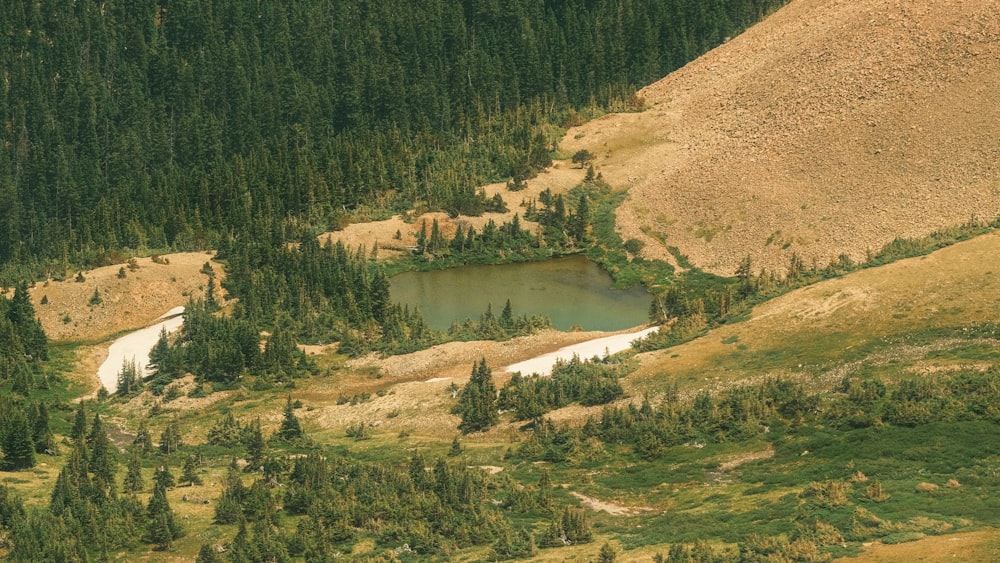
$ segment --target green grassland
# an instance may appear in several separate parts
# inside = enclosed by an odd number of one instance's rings
[[[694,428],[686,441],[668,444],[650,456],[628,438],[618,441],[579,429],[589,416],[599,422],[603,407],[569,407],[550,413],[568,440],[559,460],[531,455],[532,429],[505,416],[494,430],[460,437],[460,452],[451,451],[458,418],[445,411],[454,401],[446,388],[434,388],[419,395],[415,386],[383,379],[372,370],[353,372],[343,357],[330,353],[317,357],[321,374],[268,390],[248,385],[213,394],[201,404],[185,396],[170,402],[144,394],[127,402],[110,398],[95,409],[121,429],[118,446],[125,447],[142,419],[155,439],[174,420],[182,427],[183,446],[170,456],[154,452],[142,460],[146,488],[136,496],[144,504],[150,499],[154,469],[166,464],[177,476],[188,454],[200,455],[202,485],[179,484],[166,495],[185,532],[167,551],[150,551],[149,544],[137,543],[112,555],[119,560],[193,560],[202,545],[230,545],[240,527],[213,522],[231,460],[245,458],[246,449],[206,444],[209,430],[226,413],[245,423],[258,418],[264,437],[277,432],[287,396],[304,399],[296,410],[307,438],[290,443],[269,439],[267,456],[280,461],[272,494],[278,499],[298,455],[316,454],[369,467],[405,467],[419,454],[430,468],[443,459],[455,470],[483,468],[486,500],[518,530],[540,537],[563,507],[583,507],[593,534],[590,542],[535,550],[533,559],[593,561],[606,541],[618,550],[618,560],[648,560],[682,546],[701,557],[736,558],[738,553],[820,561],[843,556],[863,556],[869,542],[889,548],[951,534],[986,534],[967,557],[987,560],[998,544],[992,529],[1000,527],[1000,442],[996,438],[1000,416],[981,391],[996,386],[998,282],[989,264],[1000,249],[1000,236],[988,234],[921,257],[860,271],[794,291],[757,307],[745,321],[722,326],[691,342],[636,356],[637,369],[622,381],[629,397],[612,406],[636,408],[645,398],[657,409],[670,400],[687,409],[696,395],[708,390],[719,410],[729,394],[777,380],[790,381],[816,402],[794,416],[772,411],[755,421],[761,427],[743,436]],[[33,470],[3,473],[2,483],[16,490],[29,507],[45,507],[59,471],[67,459],[75,388],[70,384],[52,391],[63,407],[54,411],[52,426],[60,441],[61,456],[42,455]],[[364,525],[335,546],[347,558],[389,557],[404,560],[484,560],[496,557],[492,543],[448,543],[440,549],[388,552],[404,543]],[[907,419],[893,405],[896,391],[913,382],[927,382],[927,395],[913,404],[935,406],[921,418]],[[871,404],[854,403],[849,386],[878,381],[886,388],[883,396]],[[287,539],[308,516],[277,510],[272,521]],[[70,371],[77,348],[55,346],[52,370]],[[440,421],[433,431],[407,432],[424,416]],[[241,478],[248,488],[263,475],[244,471]],[[536,502],[544,487],[547,502]]]

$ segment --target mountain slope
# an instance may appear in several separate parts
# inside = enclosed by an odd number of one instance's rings
[[[587,149],[597,155],[596,166],[613,184],[630,187],[629,197],[618,213],[623,237],[644,240],[646,256],[669,258],[667,246],[675,246],[699,268],[730,275],[748,253],[758,264],[783,271],[792,252],[822,265],[844,252],[857,260],[896,237],[913,237],[973,219],[992,220],[1000,211],[1000,181],[998,177],[1000,114],[1000,33],[999,2],[887,0],[796,0],[750,30],[639,93],[650,108],[640,114],[611,115],[571,130],[563,141],[563,149]]]

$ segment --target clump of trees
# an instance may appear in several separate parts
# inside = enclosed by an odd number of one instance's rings
[[[461,422],[458,428],[464,433],[478,432],[487,430],[499,422],[497,391],[492,379],[492,373],[484,358],[473,366],[470,380],[460,392],[457,404],[453,407],[452,412],[461,416]]]
[[[584,361],[575,355],[570,361],[558,361],[549,377],[526,377],[516,372],[500,392],[498,401],[500,409],[513,411],[515,420],[530,420],[538,418],[548,412],[577,402],[586,406],[591,406],[609,403],[624,396],[624,392],[618,380],[627,373],[627,366],[609,357]]]

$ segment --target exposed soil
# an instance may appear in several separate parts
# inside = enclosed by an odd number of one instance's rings
[[[903,561],[918,563],[928,563],[944,561],[996,561],[1000,556],[1000,535],[997,530],[988,529],[979,531],[938,536],[929,536],[916,541],[892,545],[888,545],[877,542],[866,545],[863,553],[857,557],[836,559],[837,562],[873,563],[878,562]]]
[[[593,511],[603,511],[614,516],[631,516],[652,511],[652,508],[644,507],[627,507],[614,503],[600,500],[583,494],[578,492],[572,492],[569,494],[580,500],[583,506]]]
[[[752,254],[756,265],[783,272],[793,252],[824,265],[843,252],[858,261],[896,237],[916,237],[973,219],[993,220],[1000,211],[999,149],[996,141],[1000,128],[1000,24],[997,2],[897,0],[795,0],[751,29],[639,93],[649,108],[641,114],[610,115],[570,130],[560,144],[566,150],[587,149],[598,156],[594,165],[614,186],[629,186],[629,196],[617,215],[622,236],[644,240],[646,256],[671,259],[666,246],[677,246],[697,267],[731,276],[741,259]]]
[[[162,259],[167,263],[154,263],[150,257],[137,259],[138,270],[132,271],[125,267],[125,278],[117,277],[122,264],[104,267],[82,272],[85,281],[76,283],[74,275],[63,281],[51,280],[35,284],[31,292],[36,311],[49,338],[55,340],[71,340],[100,341],[119,332],[146,327],[173,307],[186,305],[190,297],[204,298],[208,276],[199,272],[203,265],[213,259],[211,254],[193,252],[166,255]],[[222,291],[219,284],[224,275],[221,266],[214,264],[217,298],[221,301]],[[102,301],[99,305],[90,305],[95,289],[99,291]],[[48,304],[41,303],[44,298]]]

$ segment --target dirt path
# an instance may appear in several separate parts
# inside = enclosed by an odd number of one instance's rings
[[[614,516],[633,516],[645,513],[652,512],[654,509],[647,507],[628,507],[590,497],[578,492],[571,492],[570,494],[581,501],[582,505],[586,508],[593,511],[603,511]]]

